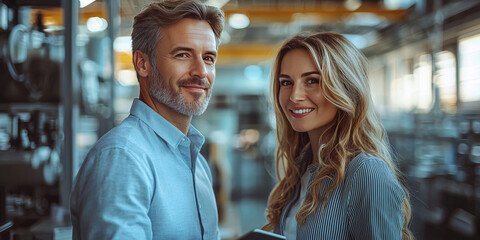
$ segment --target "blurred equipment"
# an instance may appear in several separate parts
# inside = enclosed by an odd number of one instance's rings
[[[55,206],[60,204],[59,181],[62,167],[60,161],[62,137],[59,130],[60,121],[60,63],[63,59],[63,36],[54,31],[46,32],[41,11],[32,12],[29,1],[6,1],[0,1],[0,82],[1,86],[0,91],[0,224],[0,239],[45,239],[32,232],[30,228],[44,218],[49,218]],[[60,1],[57,6],[51,1],[46,1],[34,5],[49,4],[60,8]],[[31,14],[35,20],[30,21]]]
[[[5,221],[7,222],[0,221],[0,240],[5,239],[11,238],[10,237],[9,229],[13,226],[13,222],[11,221]]]
[[[0,108],[2,120],[9,119],[9,121],[1,121],[0,128],[8,140],[7,149],[0,150],[0,196],[1,202],[0,221],[10,221],[16,225],[10,230],[11,236],[21,237],[21,239],[29,239],[25,232],[34,223],[50,216],[52,205],[59,203],[59,179],[61,171],[60,157],[59,156],[61,147],[58,135],[57,122],[58,106],[47,107],[43,104],[40,111],[39,105],[29,104],[18,104],[5,108]]]
[[[12,221],[7,238],[2,232],[1,239],[68,239],[72,235],[69,214],[69,195],[73,179],[81,163],[78,159],[82,159],[93,143],[113,126],[113,78],[114,64],[112,39],[115,34],[113,30],[116,25],[111,20],[120,15],[115,9],[119,1],[92,1],[87,2],[54,0],[0,0],[0,85],[0,168],[0,223]],[[94,32],[88,32],[83,23],[87,17],[106,15],[104,7],[109,10],[108,31],[104,28]]]
[[[41,12],[39,12],[34,26],[30,28],[23,24],[17,24],[10,29],[12,30],[0,31],[0,72],[6,77],[2,77],[1,82],[3,87],[0,91],[0,98],[1,102],[31,102],[38,101],[59,102],[59,88],[60,74],[59,59],[53,59],[51,51],[59,51],[52,43],[58,41],[57,36],[44,32]]]
[[[370,61],[371,72],[375,73],[372,86],[381,94],[375,99],[384,117],[384,123],[401,169],[406,174],[407,184],[411,194],[412,212],[411,227],[416,239],[475,240],[480,239],[480,93],[480,61],[480,1],[425,1],[431,8],[424,9],[424,14],[416,16],[404,24],[396,24],[382,30],[383,42],[365,50]]]

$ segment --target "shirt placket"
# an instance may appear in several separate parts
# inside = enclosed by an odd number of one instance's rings
[[[189,138],[185,137],[183,137],[181,141],[180,146],[181,146],[180,151],[184,158],[186,162],[186,163],[188,167],[189,165],[192,176],[192,182],[194,193],[197,212],[199,222],[201,231],[202,239],[203,240],[204,238],[204,228],[202,219],[201,210],[202,207],[198,199],[197,188],[195,172],[196,172],[196,160],[198,153],[198,151],[196,151],[194,146],[191,142]]]

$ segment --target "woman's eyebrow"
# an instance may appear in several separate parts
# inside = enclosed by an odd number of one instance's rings
[[[311,72],[307,72],[302,74],[301,77],[303,77],[314,74],[319,74],[319,72],[317,71],[313,71]]]

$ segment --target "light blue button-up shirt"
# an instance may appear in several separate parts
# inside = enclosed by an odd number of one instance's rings
[[[217,210],[212,185],[211,173],[204,157],[199,154],[200,149],[204,142],[204,138],[191,124],[187,136],[143,102],[135,98],[128,117],[119,125],[103,136],[90,151],[86,157],[76,177],[71,195],[71,215],[73,227],[73,239],[219,239]]]

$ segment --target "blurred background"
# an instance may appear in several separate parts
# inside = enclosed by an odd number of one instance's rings
[[[369,75],[376,108],[384,123],[411,196],[413,213],[411,227],[417,239],[480,239],[480,1],[473,0],[207,0],[208,3],[222,8],[226,16],[226,27],[221,39],[214,92],[209,107],[204,115],[194,118],[193,123],[207,138],[202,152],[211,165],[219,210],[222,239],[231,239],[265,224],[265,211],[268,194],[276,182],[274,162],[276,140],[274,115],[269,102],[269,76],[274,53],[284,39],[302,31],[335,31],[343,34],[365,53],[369,60]],[[0,239],[71,239],[71,226],[69,220],[69,194],[73,180],[89,148],[105,133],[128,115],[133,98],[138,97],[139,88],[131,60],[131,29],[133,17],[151,0],[0,0]]]

